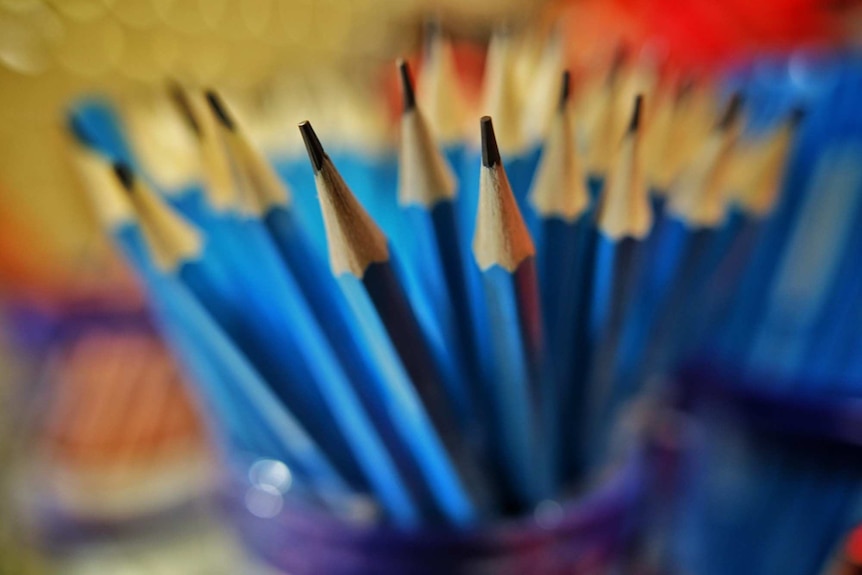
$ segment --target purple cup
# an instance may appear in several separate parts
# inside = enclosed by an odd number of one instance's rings
[[[649,465],[645,449],[632,449],[626,459],[605,473],[600,481],[577,497],[561,504],[545,503],[531,516],[504,520],[470,530],[435,528],[404,531],[379,523],[350,522],[308,505],[287,491],[265,517],[250,506],[248,497],[257,487],[248,477],[248,466],[233,465],[241,471],[226,500],[227,509],[252,556],[278,573],[294,575],[319,574],[335,575],[362,574],[388,575],[461,574],[520,574],[543,575],[616,573],[626,563],[640,526],[640,512],[648,483]],[[267,496],[278,498],[277,492],[270,489]]]

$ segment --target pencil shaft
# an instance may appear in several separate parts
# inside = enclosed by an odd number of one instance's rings
[[[339,277],[339,283],[353,311],[369,338],[368,351],[383,371],[383,378],[373,381],[394,427],[409,447],[411,456],[415,461],[431,491],[435,503],[449,523],[462,526],[472,524],[479,517],[481,510],[472,499],[455,460],[444,444],[439,430],[435,428],[415,385],[409,376],[380,315],[361,280],[349,274]]]
[[[223,382],[233,382],[234,391],[269,429],[268,433],[285,451],[280,453],[299,466],[299,471],[318,487],[321,496],[330,501],[347,499],[351,491],[346,482],[300,425],[281,406],[268,387],[245,361],[211,317],[185,288],[168,277],[161,277],[147,260],[142,234],[136,226],[130,224],[114,231],[114,239],[131,259],[158,305],[157,309],[164,308],[175,328],[182,329],[186,341],[195,341],[200,352],[211,361],[218,360],[209,368],[221,374]],[[221,389],[208,384],[208,397],[224,406],[228,398],[223,398]],[[202,380],[201,383],[214,384],[211,380]],[[208,346],[209,353],[199,346]],[[234,406],[229,409],[237,416]]]
[[[316,317],[342,362],[366,409],[409,486],[422,508],[425,519],[432,521],[440,518],[434,506],[423,503],[433,499],[429,486],[422,478],[422,472],[409,450],[409,445],[392,419],[384,399],[378,390],[385,377],[374,356],[366,350],[372,343],[363,331],[344,294],[322,258],[317,256],[291,210],[276,206],[265,215],[264,221],[288,267],[292,270]]]
[[[535,269],[533,260],[529,257],[512,273],[496,266],[484,271],[483,276],[489,314],[488,319],[494,369],[488,393],[492,397],[494,434],[496,438],[495,453],[503,474],[505,491],[518,507],[529,506],[548,494],[550,478],[548,470],[549,458],[542,448],[537,449],[543,404],[542,385],[547,383],[542,377],[540,309],[535,288]]]
[[[430,215],[433,225],[434,237],[442,268],[445,282],[456,323],[457,339],[453,346],[463,359],[469,381],[476,382],[479,377],[479,365],[477,344],[478,335],[470,307],[470,298],[467,274],[467,263],[464,258],[464,243],[458,230],[454,203],[450,201],[442,201],[431,208]],[[477,390],[475,386],[469,389],[471,405],[475,417]]]
[[[373,264],[367,269],[362,281],[412,381],[432,421],[443,437],[446,444],[450,446],[458,432],[457,423],[446,396],[444,380],[430,352],[421,328],[411,308],[410,303],[390,263]]]
[[[592,281],[592,298],[590,316],[592,347],[589,365],[589,420],[590,446],[588,458],[594,462],[605,450],[609,434],[618,414],[618,409],[634,390],[618,386],[620,348],[624,329],[629,318],[638,269],[643,253],[643,241],[631,238],[615,240],[599,235],[596,241],[595,264]]]

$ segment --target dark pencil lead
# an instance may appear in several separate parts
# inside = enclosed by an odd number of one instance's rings
[[[211,90],[206,90],[206,98],[210,107],[220,122],[228,129],[233,131],[235,128],[235,124],[226,109],[221,99],[215,91]]]
[[[789,115],[789,121],[791,126],[795,128],[802,122],[807,114],[807,110],[801,106],[795,106],[791,111]]]
[[[484,166],[490,168],[501,163],[501,159],[495,135],[491,117],[485,116],[480,119],[481,135],[482,161]]]
[[[114,173],[121,184],[127,191],[131,192],[134,188],[134,175],[130,167],[126,164],[122,162],[114,162],[113,167]]]
[[[298,126],[305,144],[309,158],[316,173],[321,171],[323,166],[323,162],[326,157],[326,154],[316,134],[309,121],[302,121]]]
[[[570,97],[570,91],[571,75],[569,70],[564,70],[562,74],[561,89],[559,103],[560,110],[564,109],[568,102]]]
[[[183,118],[191,130],[197,137],[201,137],[201,128],[192,110],[191,103],[186,92],[178,82],[174,80],[168,80],[168,91],[171,98]]]
[[[675,101],[679,102],[683,100],[691,94],[695,85],[695,80],[694,76],[690,74],[686,74],[681,80],[677,86],[675,97]]]
[[[608,84],[613,85],[617,80],[618,76],[629,57],[629,49],[625,44],[621,43],[615,49],[608,76]]]
[[[630,122],[628,129],[628,133],[635,133],[639,128],[642,114],[643,98],[643,94],[638,94],[635,98],[633,110]]]
[[[404,113],[412,111],[416,106],[414,87],[410,69],[408,63],[403,59],[399,59],[397,63],[400,75],[403,99],[403,109]]]
[[[439,17],[433,17],[426,21],[423,26],[423,43],[426,51],[430,51],[430,46],[442,36],[442,26]]]
[[[730,128],[737,119],[741,112],[743,101],[742,95],[738,92],[734,93],[725,110],[725,112],[718,125],[718,128],[722,130],[726,130]]]

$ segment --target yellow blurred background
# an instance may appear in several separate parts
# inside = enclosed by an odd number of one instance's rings
[[[83,94],[108,94],[125,113],[124,104],[160,98],[169,77],[191,85],[212,85],[229,93],[251,94],[275,77],[288,78],[319,68],[359,76],[400,53],[415,49],[424,23],[430,17],[445,19],[447,27],[477,32],[502,22],[526,18],[545,2],[504,0],[209,0],[0,0],[0,255],[6,275],[28,276],[26,282],[65,284],[89,244],[100,244],[66,155],[62,113],[71,100]]]

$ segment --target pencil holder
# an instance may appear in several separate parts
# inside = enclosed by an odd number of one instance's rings
[[[711,364],[696,364],[682,370],[678,379],[685,396],[681,403],[692,416],[687,429],[682,431],[687,447],[680,479],[684,490],[678,502],[675,535],[675,560],[685,572],[706,575],[781,573],[785,575],[807,575],[820,572],[831,551],[860,516],[862,487],[862,399],[799,393],[801,382],[774,381],[743,376]]]
[[[340,519],[304,504],[285,487],[285,468],[277,462],[258,459],[232,488],[227,505],[248,548],[257,560],[281,573],[296,575],[325,573],[329,575],[346,574],[404,575],[453,573],[466,574],[614,574],[627,560],[640,526],[639,519],[647,482],[648,458],[642,449],[634,449],[625,460],[606,474],[601,481],[575,498],[563,503],[547,502],[539,505],[531,516],[498,522],[470,530],[428,529],[401,531],[361,519]]]

